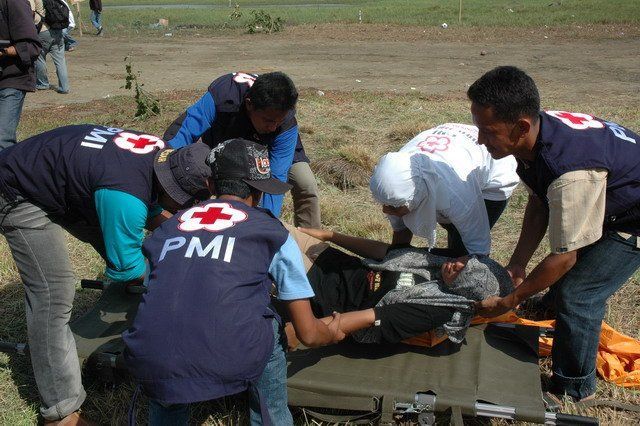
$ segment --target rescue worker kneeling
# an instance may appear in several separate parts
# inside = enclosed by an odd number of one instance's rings
[[[144,243],[143,250],[149,262],[150,272],[148,288],[132,327],[123,335],[126,345],[125,358],[130,370],[150,399],[149,424],[187,424],[189,417],[189,403],[213,399],[249,390],[251,424],[287,425],[293,423],[287,406],[285,338],[280,319],[271,308],[269,295],[271,283],[275,283],[279,298],[287,305],[296,333],[305,345],[313,347],[336,342],[345,337],[340,330],[340,318],[337,313],[328,325],[314,317],[308,300],[315,295],[308,281],[297,244],[280,222],[269,211],[257,207],[263,192],[280,195],[290,189],[289,185],[271,177],[267,149],[260,145],[243,139],[232,139],[212,150],[208,160],[212,170],[211,191],[217,197],[180,212],[161,225]]]

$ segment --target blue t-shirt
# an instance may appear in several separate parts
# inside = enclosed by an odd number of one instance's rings
[[[146,265],[142,250],[142,245],[144,237],[144,229],[149,217],[153,217],[163,210],[157,206],[153,207],[150,212],[144,203],[136,197],[121,191],[108,189],[99,189],[94,194],[95,205],[103,236],[107,264],[104,275],[109,279],[115,281],[129,281],[142,277],[146,269]]]

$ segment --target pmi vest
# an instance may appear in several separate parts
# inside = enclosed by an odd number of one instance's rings
[[[122,191],[138,198],[149,207],[155,200],[153,162],[157,150],[164,147],[164,142],[157,137],[132,131],[93,125],[73,125],[55,129],[32,137],[0,152],[0,190],[7,200],[13,200],[20,196],[51,214],[59,215],[71,220],[83,220],[91,224],[98,224],[93,195],[96,190],[104,188]]]
[[[214,147],[227,140],[235,138],[243,138],[269,147],[278,135],[297,125],[294,111],[290,111],[282,125],[274,133],[264,134],[258,134],[252,124],[245,110],[244,101],[247,92],[257,77],[257,74],[231,73],[220,77],[211,83],[208,90],[214,101],[216,108],[216,117],[212,127],[202,135],[202,140],[210,146]],[[163,136],[165,140],[171,140],[179,130],[186,115],[186,112],[174,121]],[[293,162],[309,162],[302,145],[300,137],[298,136]]]
[[[188,403],[212,399],[244,391],[260,377],[273,350],[274,342],[272,320],[275,314],[269,309],[271,281],[268,270],[274,256],[287,239],[288,232],[267,210],[249,207],[239,201],[209,200],[187,210],[183,210],[161,225],[144,243],[143,251],[149,262],[150,270],[148,289],[140,305],[133,325],[123,336],[126,344],[125,359],[132,375],[137,379],[148,396],[166,403]]]
[[[586,114],[561,111],[540,112],[540,132],[535,146],[536,156],[532,162],[518,160],[517,174],[548,207],[547,189],[553,181],[565,173],[583,169],[600,168],[608,170],[606,191],[605,228],[640,235],[640,136],[625,127]]]

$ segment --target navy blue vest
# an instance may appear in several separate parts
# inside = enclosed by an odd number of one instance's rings
[[[287,239],[288,232],[267,210],[249,207],[239,201],[209,200],[190,209],[181,211],[160,226],[144,243],[143,250],[150,264],[149,284],[132,327],[123,335],[126,344],[125,359],[132,374],[140,383],[148,396],[166,403],[187,403],[213,399],[243,391],[260,377],[273,350],[274,341],[269,294],[271,281],[268,270],[274,256]]]
[[[96,190],[104,188],[118,190],[135,196],[149,206],[155,201],[156,195],[153,186],[153,161],[158,148],[164,147],[164,142],[155,136],[145,135],[138,132],[93,125],[75,125],[58,128],[32,137],[0,152],[0,190],[9,201],[20,196],[51,214],[62,215],[71,220],[83,220],[94,225],[98,223],[93,195]]]
[[[258,134],[252,124],[245,110],[244,101],[246,94],[257,74],[231,73],[222,76],[213,81],[208,88],[216,106],[216,117],[212,127],[202,135],[202,140],[210,146],[214,147],[229,139],[242,138],[256,142],[268,147],[278,135],[297,125],[294,111],[290,111],[282,125],[274,133],[264,134]],[[172,123],[163,136],[166,141],[171,140],[179,130],[187,113],[183,113]],[[301,142],[299,134],[292,162],[309,162]]]
[[[564,173],[588,168],[602,168],[608,171],[606,194],[605,228],[623,231],[640,236],[640,216],[637,211],[640,206],[640,136],[633,132],[615,123],[605,121],[585,114],[560,111],[540,112],[540,132],[535,146],[536,156],[532,162],[518,160],[517,173],[526,185],[548,206],[547,191],[550,184]],[[626,216],[625,220],[615,221]]]

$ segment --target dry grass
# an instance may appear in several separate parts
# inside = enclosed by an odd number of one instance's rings
[[[421,130],[443,122],[469,122],[468,104],[462,96],[444,97],[427,97],[416,94],[400,95],[389,93],[352,93],[328,92],[323,97],[310,90],[302,94],[299,109],[302,135],[308,154],[314,161],[319,180],[324,225],[345,233],[388,241],[390,234],[388,224],[379,207],[374,204],[367,187],[368,175],[380,155],[389,150],[396,149]],[[192,91],[160,94],[164,114],[144,122],[132,120],[133,103],[130,99],[118,98],[59,108],[55,110],[28,111],[23,117],[21,131],[30,134],[59,125],[89,121],[116,126],[136,128],[160,134],[179,112],[200,94]],[[0,424],[32,424],[37,420],[38,398],[29,363],[23,358],[0,355]],[[6,245],[2,238],[0,251],[0,340],[26,341],[26,330],[19,278]],[[90,383],[84,409],[91,418],[103,424],[124,424],[133,387],[128,383],[112,389]],[[640,284],[638,274],[611,299],[606,321],[615,328],[636,338],[640,338]],[[507,209],[493,230],[493,257],[506,263],[518,237],[526,195],[520,188],[513,196]],[[240,424],[246,420],[243,400],[229,398],[218,402],[196,405],[192,416],[195,421],[208,424]],[[640,129],[640,116],[634,107],[624,108],[615,100],[579,105],[562,104],[559,97],[549,99],[546,106],[588,111],[600,116],[612,118],[632,128]],[[90,247],[70,238],[69,246],[77,277],[88,278],[100,277],[103,263]],[[640,424],[640,415],[593,408],[580,413],[599,417],[602,424]],[[640,404],[640,394],[598,381],[598,397]],[[88,308],[97,295],[91,290],[78,290],[73,313],[74,317]],[[140,420],[146,419],[146,405],[144,398],[138,405],[137,415]],[[287,197],[283,214],[284,220],[291,222],[291,202]],[[547,248],[543,243],[534,260],[540,260]],[[549,361],[542,360],[542,371],[548,373]]]

